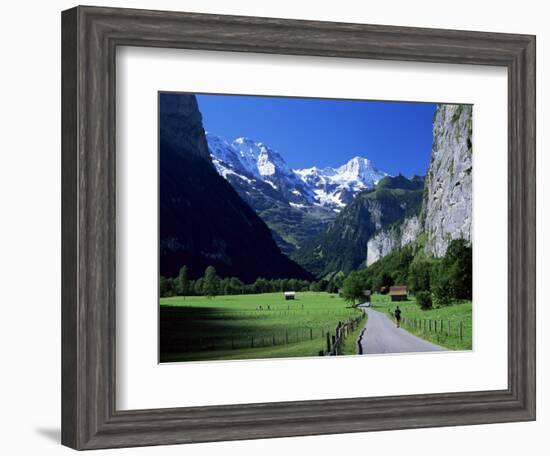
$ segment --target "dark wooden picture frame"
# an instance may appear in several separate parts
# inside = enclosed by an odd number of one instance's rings
[[[382,26],[91,7],[78,7],[62,12],[62,443],[76,449],[89,449],[338,433],[535,420],[535,36]],[[115,408],[115,299],[115,56],[116,46],[137,46],[427,62],[502,66],[508,69],[508,319],[508,388],[503,390],[382,397],[123,411]]]

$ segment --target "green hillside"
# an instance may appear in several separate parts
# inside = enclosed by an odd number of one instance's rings
[[[369,239],[378,229],[402,222],[405,218],[419,213],[422,205],[423,189],[423,179],[416,177],[410,180],[403,176],[392,177],[388,176],[380,181],[376,188],[362,192],[342,211],[323,233],[305,244],[301,249],[292,254],[291,258],[315,276],[322,277],[332,272],[339,271],[347,272],[359,268],[365,260],[367,243]]]

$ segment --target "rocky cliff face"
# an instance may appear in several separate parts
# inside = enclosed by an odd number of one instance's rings
[[[159,119],[160,135],[166,146],[170,147],[175,153],[182,154],[192,154],[211,163],[210,155],[202,123],[202,116],[199,110],[195,95],[182,95],[163,93],[159,95],[160,114]]]
[[[369,266],[396,249],[412,243],[421,233],[425,239],[425,249],[428,254],[440,257],[444,255],[451,240],[459,238],[471,241],[472,202],[472,107],[465,105],[439,105],[434,115],[432,156],[425,180],[419,177],[408,179],[402,176],[382,179],[374,191],[359,194],[339,215],[324,233],[292,257],[317,276],[340,270],[346,272],[365,264]],[[417,203],[410,198],[415,195],[419,197]]]
[[[427,237],[426,248],[427,252],[437,257],[444,256],[450,240],[458,238],[471,239],[472,205],[472,107],[465,105],[439,105],[435,114],[433,128],[433,136],[432,157],[426,177],[424,197],[421,220]]]
[[[388,254],[396,248],[400,248],[414,241],[422,229],[418,216],[415,215],[404,220],[402,224],[381,230],[372,236],[367,243],[367,250],[366,265],[369,266]]]
[[[380,230],[371,237],[367,244],[367,255],[366,264],[369,266],[395,249],[400,248],[414,241],[419,234],[426,232],[426,251],[435,256],[440,257],[444,255],[451,240],[458,238],[471,239],[471,228],[472,208],[471,203],[472,181],[471,173],[472,169],[472,107],[464,105],[439,105],[434,116],[432,157],[426,177],[421,216],[415,216],[405,219],[402,224]]]

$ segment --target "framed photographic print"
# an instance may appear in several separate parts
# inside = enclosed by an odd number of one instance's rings
[[[420,352],[472,349],[472,206],[472,105],[416,103],[161,92],[159,96],[159,178],[160,362],[165,362]],[[263,142],[238,135],[244,131],[266,136],[289,152],[284,155]]]
[[[62,336],[62,442],[76,450],[531,420],[535,419],[535,42],[533,36],[89,7],[78,7],[62,13],[62,227],[63,231]]]

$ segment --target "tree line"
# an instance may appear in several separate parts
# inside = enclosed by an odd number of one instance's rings
[[[203,276],[195,280],[189,279],[189,270],[186,265],[181,268],[177,277],[160,277],[160,297],[181,296],[200,296],[213,297],[221,295],[255,294],[291,291],[313,291],[333,293],[341,292],[343,298],[353,303],[363,299],[365,289],[374,292],[387,293],[389,288],[394,285],[407,285],[409,291],[414,294],[420,307],[427,309],[435,305],[448,305],[460,300],[472,300],[472,247],[465,239],[457,239],[450,242],[444,257],[437,258],[426,255],[422,244],[412,244],[393,251],[369,267],[351,272],[346,276],[341,272],[334,274],[329,278],[312,281],[297,279],[268,279],[260,277],[254,282],[246,284],[236,277],[219,278],[213,266],[207,266]]]
[[[268,279],[260,277],[254,282],[246,284],[236,277],[228,277],[222,278],[218,276],[213,266],[207,266],[203,276],[195,280],[191,280],[189,276],[189,269],[186,265],[180,269],[178,276],[173,278],[161,276],[159,285],[160,297],[181,296],[200,296],[213,297],[221,295],[255,294],[291,291],[301,292],[306,291],[322,291],[336,294],[343,281],[343,275],[331,280],[310,281],[299,279]]]
[[[420,307],[426,309],[431,308],[434,303],[438,305],[448,305],[460,300],[472,300],[472,247],[465,239],[456,239],[451,241],[444,256],[440,258],[431,257],[424,253],[423,245],[408,245],[391,253],[365,269],[350,272],[343,281],[342,294],[345,299],[351,302],[362,299],[364,290],[369,290],[386,293],[391,285],[406,285],[409,291],[414,294]]]

